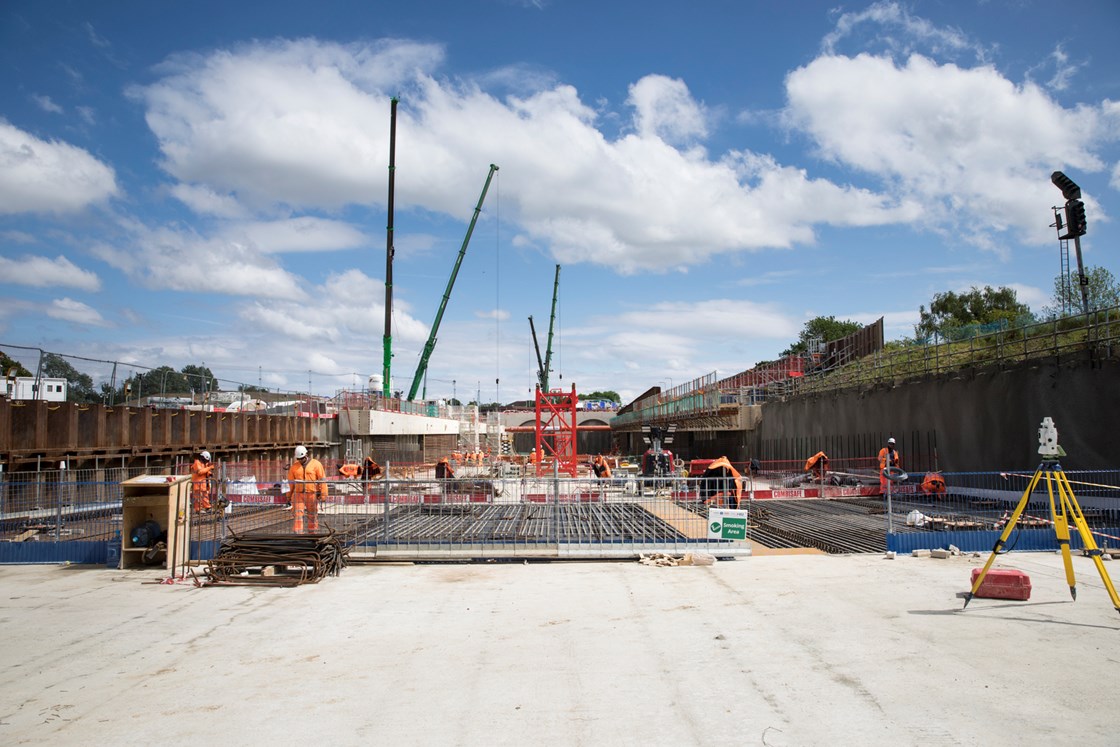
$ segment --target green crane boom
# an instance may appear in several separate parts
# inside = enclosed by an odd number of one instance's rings
[[[392,291],[393,281],[392,276],[394,253],[394,199],[395,177],[396,123],[399,98],[391,97],[391,106],[390,143],[388,181],[386,265],[385,280],[385,322],[383,340],[383,397],[388,398],[390,394],[392,347]]]
[[[545,370],[543,361],[541,355],[532,315],[529,315],[528,319],[531,331],[532,339],[535,352],[538,363],[538,386],[544,387],[547,381],[547,377],[544,372]]]
[[[549,329],[547,338],[544,362],[541,368],[540,376],[542,391],[547,393],[549,390],[549,376],[551,369],[551,361],[558,292],[559,278],[561,266],[558,264],[555,268],[554,284]]]
[[[435,348],[438,330],[460,267],[464,258],[472,234],[492,179],[495,172],[500,168],[491,163],[489,172],[452,271],[443,296],[428,339],[424,347],[407,399],[411,401],[415,399],[416,394],[425,375],[429,360]]]

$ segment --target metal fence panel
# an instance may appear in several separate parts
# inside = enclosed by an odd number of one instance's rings
[[[611,480],[521,477],[493,478],[479,473],[446,480],[424,478],[363,481],[328,479],[329,497],[319,510],[321,527],[334,531],[355,557],[428,559],[499,558],[596,558],[635,557],[642,552],[705,552],[725,558],[749,554],[749,525],[745,506],[740,532],[731,539],[709,539],[709,512],[694,481],[683,478],[650,479],[626,476]],[[3,483],[3,509],[0,516],[0,562],[105,562],[122,529],[120,482],[70,480],[70,475],[37,474],[33,480]],[[212,558],[228,534],[291,532],[292,514],[284,481],[274,482],[275,471],[256,470],[268,479],[246,474],[213,482],[211,511],[192,514],[192,560]]]
[[[995,472],[942,473],[946,483],[945,493],[932,494],[915,491],[913,483],[901,486],[905,491],[892,496],[892,519],[897,530],[888,536],[888,549],[907,553],[915,549],[946,549],[952,545],[963,551],[989,553],[1030,483],[1034,472],[1008,471]],[[1066,472],[1075,498],[1098,547],[1120,547],[1120,470],[1085,470]],[[1034,551],[1052,551],[1058,549],[1046,483],[1043,479],[1029,497],[1024,511],[1007,543],[1008,549]],[[1083,544],[1071,521],[1071,547],[1080,550]]]

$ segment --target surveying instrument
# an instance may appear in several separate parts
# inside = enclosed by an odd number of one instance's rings
[[[1015,509],[994,546],[992,552],[965,598],[964,610],[983,582],[995,558],[1001,551],[1024,511],[1033,492],[1040,482],[1045,481],[1048,496],[1051,519],[1062,556],[1067,580],[1072,598],[1076,600],[1076,585],[1070,550],[1070,520],[1077,529],[1087,554],[1093,561],[1116,609],[1120,613],[1120,598],[1102,562],[1102,550],[1098,548],[1068,479],[1057,459],[1066,455],[1059,445],[1056,426],[1050,417],[1045,417],[1039,429],[1039,452],[1043,460],[1035,472]]]

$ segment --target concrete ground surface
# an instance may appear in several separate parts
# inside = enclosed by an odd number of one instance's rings
[[[1091,561],[1077,556],[1078,601],[1071,601],[1058,555],[1015,552],[997,559],[997,566],[1025,570],[1034,584],[1029,602],[977,599],[960,611],[971,569],[987,557],[761,556],[697,567],[651,567],[634,562],[426,565],[351,565],[338,577],[295,588],[162,585],[157,571],[118,571],[90,566],[0,566],[0,612],[4,659],[0,693],[0,740],[3,744],[684,745],[968,745],[1117,744],[1120,719],[1120,619]]]

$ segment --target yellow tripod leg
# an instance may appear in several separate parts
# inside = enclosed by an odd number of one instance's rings
[[[1059,473],[1058,487],[1061,499],[1065,502],[1077,528],[1085,548],[1094,562],[1104,585],[1116,610],[1120,613],[1120,599],[1102,560],[1102,552],[1098,547],[1085,519],[1068,480],[1064,473]]]
[[[1026,507],[1030,497],[1042,475],[1042,466],[1040,466],[1031,479],[1018,504],[1000,536],[997,540],[989,557],[965,598],[965,602],[962,610],[966,608],[981,585],[1000,550],[1006,542]]]
[[[1066,578],[1072,598],[1076,601],[1076,584],[1070,549],[1070,534],[1066,503],[1062,481],[1064,475],[1061,471],[1056,472],[1048,471],[1046,475],[1046,485],[1049,498],[1051,515],[1059,548],[1062,556]],[[1055,504],[1055,484],[1059,498]]]

